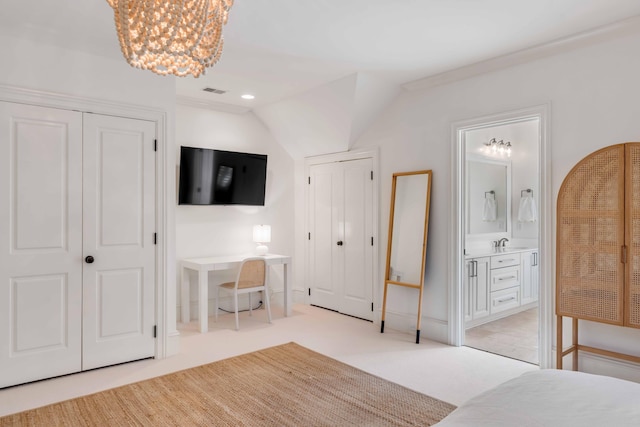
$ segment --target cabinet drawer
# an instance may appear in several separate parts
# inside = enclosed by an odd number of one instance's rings
[[[520,285],[520,279],[521,271],[519,266],[514,267],[509,267],[498,269],[491,270],[491,283],[490,288],[491,292],[499,291],[504,289],[509,288]]]
[[[491,256],[491,269],[507,267],[512,266],[520,266],[520,253],[509,253],[507,254]]]
[[[497,313],[506,310],[520,306],[520,287],[514,287],[491,293],[491,303],[490,310],[491,314]]]

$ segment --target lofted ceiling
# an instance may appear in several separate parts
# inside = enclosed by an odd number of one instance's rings
[[[190,77],[175,79],[179,97],[216,104],[252,109],[266,106],[357,73],[362,73],[396,86],[590,30],[640,14],[640,2],[636,0],[350,0],[236,0],[224,30],[225,46],[221,61],[197,80]],[[121,57],[113,23],[113,13],[105,0],[21,0],[5,2],[0,19],[0,34],[23,37],[112,57]],[[228,91],[221,95],[202,92],[205,86]],[[240,99],[242,93],[253,93],[256,97],[252,102]]]

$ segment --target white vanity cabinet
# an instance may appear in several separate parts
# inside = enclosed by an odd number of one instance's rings
[[[466,258],[465,293],[464,298],[465,322],[467,328],[472,327],[510,315],[534,306],[538,299],[538,249],[533,249],[500,252],[485,256],[472,257]]]
[[[465,291],[464,301],[465,305],[465,322],[477,321],[490,315],[490,307],[489,303],[490,293],[489,285],[490,257],[481,257],[466,260]]]
[[[521,279],[520,253],[512,253],[491,256],[491,272],[490,276],[491,284],[490,288],[491,296],[490,314],[494,314],[518,307],[520,306],[520,301],[521,295],[520,291]]]
[[[521,253],[521,268],[522,272],[521,299],[521,304],[529,304],[538,301],[539,287],[539,267],[538,263],[539,259],[539,253],[537,249],[535,250],[527,251]]]

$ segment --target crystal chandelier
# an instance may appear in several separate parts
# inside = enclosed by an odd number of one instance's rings
[[[222,27],[227,21],[229,11],[233,4],[233,0],[106,0],[114,11],[115,24],[122,52],[128,63],[133,67],[152,71],[161,75],[171,74],[182,77],[190,74],[197,77],[218,61],[223,49]]]

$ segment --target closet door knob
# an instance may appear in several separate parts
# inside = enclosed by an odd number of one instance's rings
[[[342,246],[343,245],[343,241],[338,241],[337,244],[338,246]]]
[[[88,256],[85,258],[85,262],[89,264],[93,263],[94,261],[94,257],[92,256]]]

